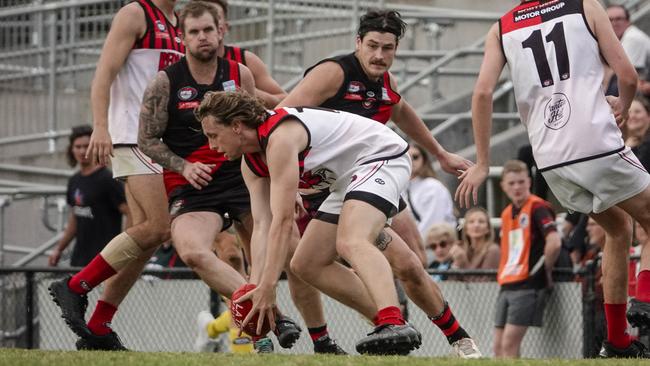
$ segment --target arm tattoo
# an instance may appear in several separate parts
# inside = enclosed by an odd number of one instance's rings
[[[138,145],[140,149],[157,163],[167,169],[181,174],[185,160],[171,151],[168,146],[161,141],[161,138],[164,134],[166,130],[168,121],[168,113],[167,109],[170,91],[170,86],[168,76],[163,72],[159,72],[153,80],[148,85],[143,97],[139,119],[139,124]]]

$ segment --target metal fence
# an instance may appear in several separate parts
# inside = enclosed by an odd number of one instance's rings
[[[200,280],[162,280],[151,275],[187,276],[187,269],[168,269],[149,273],[140,279],[122,305],[113,325],[129,348],[140,351],[191,351],[196,334],[195,318],[199,311],[209,309],[209,291]],[[60,318],[60,310],[50,299],[46,289],[52,281],[74,270],[69,268],[0,268],[0,310],[0,346],[64,350],[73,350],[76,338]],[[522,356],[534,358],[571,358],[594,357],[599,347],[595,342],[596,317],[595,274],[596,265],[592,264],[579,272],[582,281],[557,282],[548,303],[543,328],[530,328],[522,346]],[[458,320],[474,338],[485,355],[492,356],[494,307],[499,287],[495,282],[469,282],[468,276],[480,274],[494,277],[495,271],[454,271],[454,280],[438,282]],[[352,310],[324,296],[323,301],[330,331],[344,349],[353,352],[355,342],[371,329],[370,325]],[[443,335],[413,304],[409,303],[410,320],[423,334],[423,346],[412,354],[419,356],[448,356],[451,351]],[[286,314],[299,321],[300,316],[291,302],[286,281],[281,281],[278,288],[278,303]],[[275,349],[283,353],[312,353],[312,348],[308,336],[304,334],[291,350]],[[93,291],[89,296],[89,308],[92,312],[100,291]]]

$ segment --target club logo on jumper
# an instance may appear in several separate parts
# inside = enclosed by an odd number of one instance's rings
[[[179,99],[182,101],[189,101],[195,99],[198,94],[197,90],[196,89],[192,87],[187,86],[180,89],[179,90],[177,94]]]
[[[366,89],[364,84],[358,81],[351,81],[348,86],[347,91],[351,93],[358,93],[364,91]]]
[[[160,20],[156,20],[155,24],[156,24],[157,29],[161,32],[165,32],[166,31],[166,27],[165,26]]]
[[[224,82],[223,81],[222,86],[224,91],[229,92],[233,92],[237,90],[237,88],[236,84],[234,80],[228,80]]]
[[[300,188],[309,188],[324,189],[330,187],[336,180],[334,172],[326,168],[322,168],[314,171],[308,171],[304,172],[300,178]]]
[[[562,93],[554,93],[546,104],[544,111],[544,123],[549,129],[558,130],[564,127],[569,121],[571,113],[571,107],[568,99],[566,95]]]
[[[527,228],[529,225],[530,220],[528,214],[524,213],[519,216],[519,227],[523,229]]]
[[[366,109],[370,109],[371,108],[375,105],[376,101],[376,99],[371,97],[366,99],[362,102],[362,106]],[[374,93],[373,94],[374,96]]]

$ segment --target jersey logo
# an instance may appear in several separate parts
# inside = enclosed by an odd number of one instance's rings
[[[181,42],[181,41],[180,37],[177,36],[173,39],[175,39],[176,43],[180,44]]]
[[[390,97],[389,97],[387,89],[384,87],[382,87],[382,100],[385,101],[390,101]]]
[[[178,61],[179,61],[182,56],[183,55],[179,53],[167,52],[161,52],[159,58],[159,64],[158,69],[159,71],[164,69],[169,66],[170,66]]]
[[[324,168],[322,168],[315,171],[308,171],[304,172],[300,178],[300,188],[309,188],[324,189],[330,187],[336,180],[336,178],[331,170]]]
[[[362,102],[362,106],[367,109],[371,109],[376,102],[376,99],[372,97],[370,97]],[[375,94],[373,93],[372,93],[373,95]]]
[[[157,29],[161,32],[166,32],[166,28],[164,24],[159,20],[156,20],[155,24],[156,24]]]
[[[183,87],[178,91],[177,95],[180,100],[185,101],[189,101],[195,99],[198,94],[197,90],[195,88],[188,86],[184,87]]]
[[[528,227],[530,221],[529,218],[528,214],[524,213],[519,216],[519,227],[522,229],[524,229]]]
[[[222,86],[224,91],[229,92],[233,92],[237,90],[237,88],[236,84],[234,80],[228,80],[224,82],[223,81]]]
[[[544,121],[547,128],[554,130],[558,130],[564,127],[568,123],[571,113],[571,107],[568,99],[566,95],[562,93],[554,93],[546,104],[544,111]]]
[[[356,93],[360,92],[365,91],[366,88],[364,84],[358,81],[351,81],[348,86],[347,91],[351,93]]]
[[[347,100],[351,100],[358,101],[363,100],[363,98],[362,96],[358,94],[346,93],[343,98]]]
[[[199,101],[190,101],[186,102],[179,102],[177,106],[177,109],[181,110],[188,109],[194,109],[199,107],[200,103]]]

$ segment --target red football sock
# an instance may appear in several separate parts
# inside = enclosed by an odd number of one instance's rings
[[[326,324],[320,327],[308,328],[308,330],[310,337],[312,341],[315,341],[324,336],[328,335],[327,325]]]
[[[399,307],[394,306],[390,306],[379,310],[375,318],[376,319],[375,324],[376,325],[390,324],[395,325],[404,325],[405,321]]]
[[[638,275],[637,279],[636,292],[636,299],[640,301],[646,302],[650,302],[650,270],[642,270]]]
[[[112,331],[110,324],[117,310],[117,307],[109,303],[99,300],[95,309],[88,323],[88,327],[91,331],[93,333],[97,335],[105,335],[111,333]]]
[[[626,312],[627,308],[627,304],[604,304],[607,324],[607,339],[614,347],[622,349],[628,347],[631,342],[630,336],[626,333],[627,325]]]
[[[89,264],[71,278],[68,284],[72,291],[78,294],[86,294],[101,283],[115,274],[116,272],[104,259],[99,253]]]

